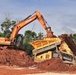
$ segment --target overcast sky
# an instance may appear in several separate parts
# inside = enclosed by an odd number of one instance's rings
[[[65,33],[76,33],[76,0],[0,0],[0,24],[4,21],[5,15],[5,13],[10,13],[12,18],[12,20],[22,20],[28,16],[30,15],[37,10],[43,15],[45,19],[51,27],[53,32],[54,32],[55,35],[59,35]],[[22,29],[21,28],[20,33],[24,33],[24,31],[29,29],[38,32],[36,33],[41,32],[43,32],[45,35],[45,31],[42,27],[38,21],[35,21],[31,23]]]

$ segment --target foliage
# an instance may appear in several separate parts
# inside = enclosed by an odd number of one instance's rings
[[[26,50],[29,55],[33,54],[32,53],[33,48],[30,44],[31,41],[35,39],[36,35],[36,33],[29,30],[27,30],[26,32],[25,30],[23,43],[23,48]]]
[[[23,45],[23,49],[27,52],[28,55],[32,56],[32,50],[34,49],[32,45],[30,43],[26,43],[26,41]]]
[[[36,33],[29,30],[25,31],[25,33],[24,35],[26,43],[27,41],[30,42],[33,40],[35,40],[37,35]]]
[[[5,18],[5,20],[1,25],[1,29],[2,33],[0,33],[0,35],[2,35],[4,37],[9,37],[14,26],[15,26],[16,22],[16,21],[11,20],[13,21],[9,20],[11,19]]]
[[[43,33],[38,33],[38,37],[37,34],[35,32],[29,30],[25,31],[23,43],[24,50],[25,49],[29,55],[32,55],[32,50],[35,49],[31,46],[30,42],[34,41],[35,40],[41,39],[43,37]]]
[[[72,37],[75,41],[76,43],[76,34],[73,34]]]
[[[43,37],[43,33],[39,32],[41,33],[38,33],[38,37],[37,35],[36,40],[38,39],[42,39]]]
[[[0,37],[3,37],[4,35],[1,31],[0,33]]]

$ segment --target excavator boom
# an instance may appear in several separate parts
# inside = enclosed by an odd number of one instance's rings
[[[31,15],[22,21],[20,22],[16,25],[15,26],[10,37],[10,40],[13,42],[20,29],[32,22],[37,19],[38,19],[38,20],[46,31],[48,34],[48,28],[46,24],[46,22],[43,17],[40,13],[41,12],[35,11],[35,14],[33,16]],[[53,37],[54,36],[51,30],[50,29],[51,35],[50,33],[50,37]]]

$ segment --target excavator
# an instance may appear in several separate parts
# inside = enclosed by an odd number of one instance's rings
[[[32,15],[30,15],[26,18],[17,24],[15,26],[13,29],[11,34],[9,38],[0,37],[0,46],[9,46],[10,47],[11,46],[20,47],[23,41],[23,36],[19,34],[18,35],[19,30],[23,28],[25,26],[29,24],[35,20],[37,19],[45,30],[47,34],[45,35],[48,36],[40,40],[36,40],[32,42],[31,41],[31,45],[35,48],[34,49],[32,52],[34,56],[34,61],[37,62],[41,62],[47,60],[48,60],[55,57],[56,59],[56,57],[60,57],[63,61],[67,63],[68,62],[69,63],[73,63],[74,61],[74,54],[70,48],[69,48],[68,44],[64,41],[63,40],[63,39],[54,35],[51,29],[51,27],[49,27],[46,21],[39,11],[35,11]]]
[[[28,17],[17,24],[15,26],[13,29],[11,34],[9,38],[0,37],[0,45],[3,46],[1,45],[7,46],[11,46],[12,45],[16,46],[20,46],[22,42],[22,37],[19,33],[18,35],[19,30],[23,28],[25,26],[37,19],[41,24],[46,31],[47,33],[47,37],[54,37],[52,30],[51,32],[51,27],[47,27],[46,24],[46,22],[42,15],[41,15],[39,11],[35,11],[32,15],[28,16]]]

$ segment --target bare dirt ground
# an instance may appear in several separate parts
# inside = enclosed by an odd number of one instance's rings
[[[24,75],[29,74],[42,73],[46,71],[42,71],[38,69],[28,68],[30,67],[26,68],[28,67],[22,67],[12,66],[8,66],[0,65],[0,75]]]
[[[28,75],[26,74],[31,75],[49,75],[47,74],[52,75],[74,75],[72,74],[76,75],[76,66],[70,66],[63,63],[63,61],[58,58],[53,58],[47,61],[46,61],[39,63],[35,63],[33,59],[34,58],[30,58],[32,57],[28,56],[26,52],[21,50],[7,49],[4,47],[5,48],[0,48],[0,75]]]
[[[34,67],[22,67],[12,66],[8,66],[0,65],[0,75],[76,75],[76,74],[66,73],[59,73],[49,72],[37,69]]]
[[[58,73],[46,72],[46,73],[34,74],[25,74],[28,75],[76,75],[76,74],[69,74],[61,73],[63,74]]]
[[[32,69],[20,67],[16,67],[15,65],[15,67],[11,66],[0,66],[0,75],[24,75],[29,74],[42,73],[42,71],[36,69]]]

